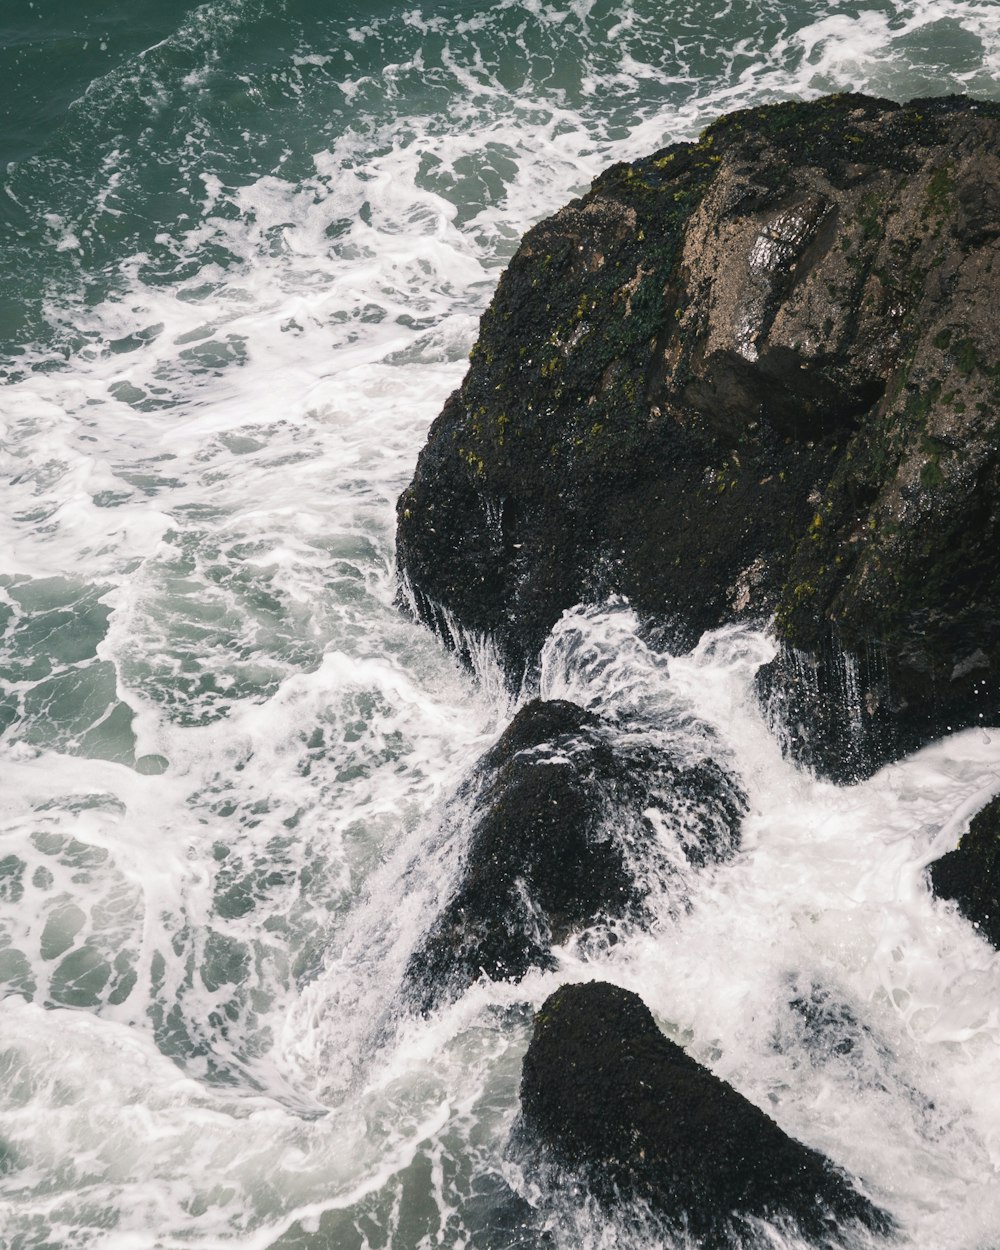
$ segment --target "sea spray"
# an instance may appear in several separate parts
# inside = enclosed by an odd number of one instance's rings
[[[47,46],[37,17],[32,56],[48,56],[52,114],[23,113],[26,155],[4,174],[1,336],[5,387],[2,534],[3,825],[0,834],[0,1228],[20,1248],[407,1246],[624,1245],[622,1230],[550,1201],[505,1155],[531,1013],[561,981],[605,977],[642,993],[668,1033],[804,1140],[857,1173],[902,1223],[905,1245],[971,1250],[998,1233],[997,957],[951,907],[930,900],[922,869],[1000,779],[1000,759],[981,733],[958,735],[854,788],[823,786],[784,761],[748,689],[772,644],[759,632],[715,635],[687,657],[650,649],[619,604],[587,608],[553,637],[549,656],[579,627],[582,647],[542,673],[543,686],[613,716],[617,707],[682,708],[738,770],[751,800],[740,859],[698,875],[698,895],[598,956],[585,942],[559,951],[559,968],[512,985],[482,982],[429,1019],[394,1012],[395,977],[461,870],[462,828],[445,827],[443,810],[472,763],[503,729],[507,708],[396,607],[392,509],[437,411],[461,377],[481,312],[520,235],[611,163],[690,136],[728,108],[852,87],[896,97],[962,89],[996,98],[1000,22],[988,4],[800,5],[498,4],[484,11],[217,2],[184,7],[172,27],[123,48],[108,71],[63,79],[60,58],[114,33],[95,28]],[[809,1011],[841,1021],[834,1046],[810,1039]],[[90,22],[75,11],[47,31]]]

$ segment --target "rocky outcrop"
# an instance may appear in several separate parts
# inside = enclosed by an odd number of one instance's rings
[[[712,761],[682,762],[662,752],[648,736],[605,723],[601,718],[567,701],[534,701],[522,708],[497,743],[478,765],[458,801],[471,805],[472,832],[456,890],[412,956],[406,972],[407,996],[422,1011],[463,990],[482,975],[495,980],[519,980],[532,968],[554,968],[553,946],[598,923],[640,915],[648,890],[677,872],[677,861],[695,865],[721,860],[735,851],[746,801],[736,781]],[[677,836],[676,857],[664,852],[646,814],[654,806]]]
[[[562,986],[540,1008],[522,1070],[520,1144],[582,1180],[599,1201],[617,1205],[623,1199],[645,1202],[666,1224],[684,1228],[703,1248],[730,1247],[750,1218],[793,1222],[805,1236],[825,1244],[836,1243],[839,1226],[860,1225],[878,1233],[890,1233],[893,1221],[855,1188],[845,1174],[817,1152],[787,1136],[769,1117],[662,1035],[648,1009],[636,995],[605,983]]]
[[[411,484],[399,501],[398,561],[420,615],[439,626],[446,613],[470,634],[489,634],[516,682],[565,607],[618,592],[688,645],[708,626],[773,614],[785,649],[762,683],[777,717],[796,726],[789,745],[836,775],[855,776],[951,727],[974,723],[1000,693],[1000,257],[1000,107],[956,98],[894,103],[849,95],[734,112],[691,142],[607,170],[585,195],[527,233],[484,317],[468,374],[435,423]]]
[[[928,869],[932,890],[936,896],[954,901],[962,915],[972,923],[995,948],[1000,949],[1000,796],[990,801],[973,819],[968,830],[961,838],[958,847],[931,864]]]

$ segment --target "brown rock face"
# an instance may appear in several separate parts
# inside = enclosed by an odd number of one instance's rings
[[[763,682],[781,715],[806,725],[797,745],[835,775],[854,776],[948,728],[995,716],[1000,682],[1000,107],[954,98],[897,105],[857,95],[750,110],[723,118],[700,139],[606,171],[589,193],[528,233],[485,316],[468,375],[436,423],[399,508],[399,561],[423,616],[434,624],[443,606],[469,631],[492,635],[514,678],[531,664],[548,629],[570,604],[620,592],[682,644],[724,621],[775,617],[786,650]]]

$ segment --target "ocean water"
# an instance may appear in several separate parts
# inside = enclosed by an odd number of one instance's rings
[[[460,780],[506,724],[513,707],[484,649],[474,676],[396,607],[392,509],[442,400],[461,379],[480,313],[524,229],[582,189],[603,166],[687,137],[730,108],[851,88],[898,98],[960,91],[1000,99],[1000,7],[991,0],[570,0],[444,0],[407,8],[376,0],[108,0],[8,0],[0,9],[2,492],[0,519],[0,1245],[7,1250],[375,1250],[643,1247],[669,1243],[542,1191],[506,1150],[532,1011],[561,981],[602,977],[639,991],[666,1031],[796,1135],[847,1168],[900,1223],[900,1244],[914,1250],[996,1250],[1000,1237],[1000,957],[926,887],[923,871],[1000,785],[1000,730],[959,733],[849,789],[821,783],[786,762],[749,694],[755,670],[774,650],[765,630],[723,630],[683,657],[650,652],[623,602],[569,612],[545,647],[540,691],[604,711],[710,727],[751,801],[739,857],[695,876],[687,910],[664,898],[656,923],[602,953],[579,941],[560,950],[559,968],[514,985],[481,983],[426,1020],[400,1010],[397,987],[408,956],[457,877],[466,830],[451,801]],[[761,1247],[796,1247],[788,1232],[761,1227]]]

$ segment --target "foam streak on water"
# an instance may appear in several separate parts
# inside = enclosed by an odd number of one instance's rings
[[[154,19],[113,3],[94,19],[50,0],[46,26],[0,30],[5,65],[44,64],[52,96],[11,93],[24,160],[7,168],[0,200],[0,365],[3,369],[0,542],[0,1243],[21,1249],[414,1247],[623,1246],[626,1234],[591,1211],[554,1204],[504,1156],[531,1012],[561,980],[602,976],[639,990],[667,1031],[796,1134],[856,1173],[920,1250],[976,1250],[999,1236],[998,958],[951,909],[930,900],[922,872],[1000,783],[1000,737],[960,734],[850,790],[822,785],[785,763],[747,692],[772,644],[755,631],[724,631],[682,658],[652,652],[624,603],[568,613],[547,644],[540,686],[737,769],[751,799],[741,855],[693,876],[689,909],[664,894],[658,922],[601,954],[593,942],[567,945],[558,969],[514,985],[480,984],[427,1021],[401,1012],[397,988],[407,957],[456,880],[469,827],[456,787],[511,713],[484,640],[459,639],[480,666],[477,682],[396,607],[392,512],[434,415],[461,377],[480,313],[524,229],[581,189],[604,165],[692,135],[726,108],[855,88],[899,98],[961,89],[997,98],[1000,34],[997,5],[976,0],[874,0],[868,3],[605,0],[502,0],[492,5],[163,0]],[[794,1244],[765,1229],[761,1245]]]

